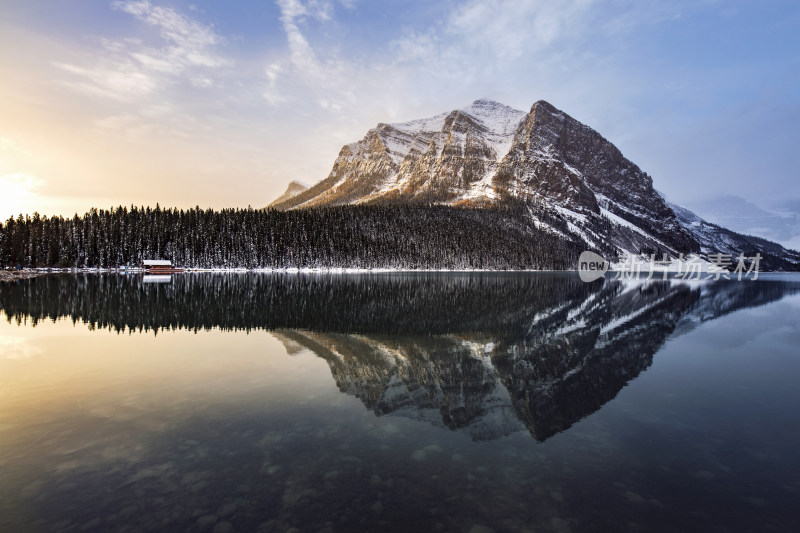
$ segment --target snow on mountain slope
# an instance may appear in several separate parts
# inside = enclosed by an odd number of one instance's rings
[[[734,194],[723,193],[715,196],[702,199],[692,199],[685,203],[684,207],[699,215],[706,221],[728,229],[740,234],[757,236],[776,242],[787,248],[800,249],[800,206],[793,209],[789,203],[786,207],[767,208],[762,207],[750,200]]]
[[[653,187],[653,179],[599,133],[543,100],[535,102],[528,113],[482,98],[463,108],[424,119],[392,124],[378,124],[360,140],[342,147],[328,177],[311,188],[270,204],[278,210],[349,204],[413,202],[475,207],[494,207],[509,202],[525,202],[530,219],[526,223],[605,254],[612,261],[625,254],[668,254],[673,257],[707,250],[740,252],[767,249],[777,258],[784,255],[783,249],[766,241],[743,240],[730,232],[707,229],[712,226],[685,222]],[[778,268],[788,268],[794,263],[776,260],[771,262]]]
[[[310,190],[275,206],[284,209],[301,207],[409,199],[424,202],[457,204],[467,202],[486,203],[497,199],[492,181],[501,160],[512,145],[516,132],[526,113],[483,98],[463,108],[429,118],[394,124],[378,124],[361,140],[343,147],[329,176]]]
[[[784,248],[780,244],[758,237],[740,234],[706,221],[686,208],[670,203],[670,206],[683,226],[699,242],[702,254],[728,254],[735,260],[741,254],[747,257],[753,257],[757,253],[761,255],[760,269],[765,271],[786,270],[798,270],[800,266],[800,252]]]

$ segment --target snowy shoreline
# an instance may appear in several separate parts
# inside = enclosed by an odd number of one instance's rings
[[[532,269],[518,270],[474,269],[408,269],[386,268],[335,268],[325,267],[309,268],[305,267],[301,268],[296,267],[288,268],[268,268],[260,267],[256,268],[233,267],[229,268],[182,268],[183,272],[170,273],[172,274],[215,273],[266,273],[311,274],[351,274],[374,273],[422,273],[431,272],[454,273],[483,272],[487,273],[500,272],[510,273],[515,272],[540,273],[551,273],[578,272],[574,270],[536,270]],[[4,271],[13,272],[27,273],[29,277],[48,274],[77,274],[81,273],[120,274],[147,274],[147,270],[140,268],[127,268],[123,267],[103,268],[72,268],[41,267],[30,269],[24,269],[20,271]],[[17,278],[26,276],[15,276]]]
[[[206,273],[227,274],[245,274],[249,273],[266,274],[334,274],[338,275],[355,274],[367,274],[438,273],[571,273],[578,274],[578,270],[532,270],[460,269],[404,269],[382,268],[363,269],[358,268],[187,268],[182,271],[165,275]],[[158,275],[139,268],[57,268],[39,267],[39,268],[16,270],[0,270],[0,282],[32,278],[52,274],[91,274]],[[682,273],[687,274],[686,270],[671,268],[655,268],[652,272],[644,268],[620,269],[621,264],[612,264],[605,276],[606,279],[620,279],[616,274],[621,274],[623,279],[644,279],[661,280],[665,274],[671,279]],[[712,268],[700,270],[697,274],[712,275],[718,272],[722,275],[736,276],[731,272]],[[781,271],[759,271],[759,275],[797,274],[797,272]]]
[[[686,257],[672,258],[662,261],[633,254],[625,254],[615,262],[606,262],[605,278],[610,274],[614,275],[614,279],[679,279],[688,277],[690,281],[693,275],[712,275],[717,279],[724,276],[736,276],[736,273],[729,270],[696,254],[690,254]],[[305,267],[276,268],[268,267],[247,268],[243,267],[213,268],[187,267],[175,267],[183,271],[163,274],[169,275],[176,273],[211,273],[230,274],[234,273],[327,274],[339,275],[348,274],[419,273],[576,273],[580,270],[547,270],[525,269],[516,270],[423,268],[419,269],[387,268]],[[6,281],[29,278],[47,274],[70,274],[87,273],[110,274],[159,274],[140,267],[121,266],[101,268],[73,268],[43,267],[18,270],[0,270],[0,281]],[[768,271],[760,271],[756,264],[755,273],[764,274]]]
[[[40,272],[37,270],[10,270],[0,270],[0,282],[21,280],[22,279],[27,279],[40,276],[45,274],[48,272]]]

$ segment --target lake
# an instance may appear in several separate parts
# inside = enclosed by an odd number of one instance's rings
[[[52,275],[0,285],[0,439],[0,531],[170,531],[225,532],[452,531],[472,533],[530,531],[797,531],[800,527],[800,350],[800,275],[761,275],[759,280],[696,282],[603,279],[583,284],[575,273],[392,273],[326,275],[244,274],[184,274],[157,278],[106,274]]]

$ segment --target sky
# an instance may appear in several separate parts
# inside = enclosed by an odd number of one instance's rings
[[[70,216],[98,206],[139,205],[188,207],[262,207],[284,191],[290,179],[312,184],[326,177],[342,145],[358,140],[377,123],[406,121],[460,108],[479,98],[490,98],[525,111],[542,98],[600,132],[653,178],[656,188],[672,201],[712,213],[716,198],[738,197],[798,228],[782,241],[800,244],[800,4],[794,0],[732,1],[546,0],[387,1],[363,0],[191,1],[175,0],[0,0],[0,220],[21,213]]]

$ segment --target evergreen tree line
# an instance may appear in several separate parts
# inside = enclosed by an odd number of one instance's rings
[[[0,225],[0,265],[27,267],[112,268],[126,265],[137,266],[145,259],[167,259],[177,266],[189,268],[339,268],[552,269],[573,269],[582,248],[580,244],[536,228],[529,213],[530,206],[511,204],[487,209],[461,208],[437,205],[376,205],[342,206],[286,211],[247,208],[215,210],[137,207],[91,210],[82,217],[18,216]]]

